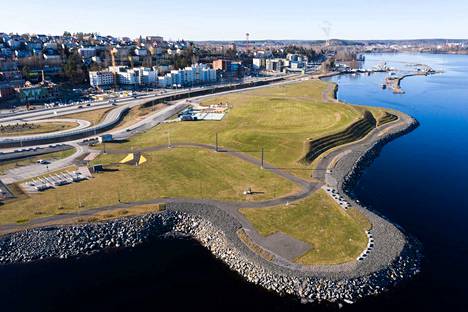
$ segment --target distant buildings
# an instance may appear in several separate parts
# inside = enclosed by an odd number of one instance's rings
[[[95,88],[102,88],[106,87],[111,86],[114,84],[114,73],[113,73],[109,71],[90,71],[89,73],[90,85]]]
[[[236,61],[221,59],[217,59],[219,60],[214,60],[212,64],[213,65],[213,69],[217,71],[220,78],[229,80],[230,79],[237,79],[243,77],[244,73],[243,67],[241,62],[240,61]]]
[[[119,85],[124,85],[155,86],[158,81],[158,71],[154,68],[139,67],[135,68],[129,68],[125,66],[117,66],[115,67],[109,67],[110,72],[114,73],[115,76]]]
[[[218,60],[214,60],[213,63],[213,69],[216,70],[226,71],[230,70],[231,65],[231,61],[229,60],[220,59]]]
[[[100,88],[112,86],[115,82],[121,86],[149,86],[165,88],[180,87],[200,85],[216,82],[217,80],[216,70],[210,68],[206,65],[201,64],[197,64],[180,70],[172,70],[162,76],[158,76],[159,73],[156,67],[151,68],[143,67],[129,68],[126,66],[121,66],[109,67],[108,70],[100,71],[91,71],[89,74],[91,86]]]
[[[26,82],[25,86],[16,89],[19,95],[21,103],[44,102],[49,101],[58,98],[59,92],[57,85],[47,81],[40,84],[34,85],[28,82]]]
[[[252,66],[254,70],[258,71],[266,68],[266,59],[264,58],[253,58],[252,62]]]
[[[80,55],[83,59],[90,59],[96,56],[97,55],[97,51],[95,47],[85,47],[78,49],[78,51]]]
[[[282,72],[284,64],[284,59],[280,59],[276,58],[278,59],[267,59],[265,62],[265,68],[267,71],[278,72]]]
[[[146,39],[147,42],[152,43],[160,43],[164,42],[164,38],[160,36],[147,36]]]
[[[12,97],[16,94],[15,89],[7,82],[0,82],[0,100],[8,99]]]
[[[180,87],[200,85],[208,84],[213,83],[217,81],[217,77],[216,70],[210,68],[205,64],[197,64],[190,67],[187,67],[181,70],[173,70],[169,73],[163,76],[158,78],[158,85],[163,88]]]
[[[304,72],[307,67],[308,63],[307,57],[299,54],[287,54],[286,58],[275,58],[271,57],[267,58],[263,55],[269,55],[269,53],[257,53],[257,57],[253,58],[252,63],[252,69],[255,71],[260,71],[264,70],[270,72],[276,73],[293,72]]]

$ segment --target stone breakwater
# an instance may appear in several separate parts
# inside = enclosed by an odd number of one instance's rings
[[[33,261],[50,258],[67,258],[91,254],[106,248],[133,247],[149,239],[170,233],[179,233],[191,236],[198,241],[233,270],[245,277],[248,281],[281,294],[293,295],[305,302],[329,301],[334,302],[350,302],[369,295],[374,295],[417,273],[417,268],[412,260],[413,256],[411,247],[407,249],[393,263],[382,270],[363,276],[346,278],[326,277],[318,277],[312,272],[302,272],[288,269],[267,261],[252,252],[238,237],[236,233],[241,226],[238,221],[222,210],[202,204],[169,204],[165,212],[132,217],[91,224],[54,227],[30,230],[5,236],[0,239],[0,260],[2,264]]]
[[[33,229],[0,237],[0,263],[4,264],[33,261],[50,258],[67,258],[91,254],[107,248],[118,248],[133,247],[153,238],[172,233],[179,233],[191,236],[210,251],[230,268],[245,277],[248,281],[280,294],[296,296],[304,302],[353,302],[367,296],[379,294],[419,273],[421,255],[418,241],[403,235],[395,226],[360,206],[349,198],[350,202],[368,216],[372,223],[376,239],[376,248],[366,260],[358,264],[351,264],[340,269],[325,270],[312,267],[302,269],[267,261],[249,249],[237,236],[237,231],[242,227],[239,221],[223,209],[205,204],[187,203],[170,203],[164,212],[89,224]],[[338,190],[346,194],[345,189],[350,188],[362,169],[376,154],[385,143],[417,127],[417,121],[412,122],[391,131],[368,144],[363,144],[356,148],[339,162],[338,167],[332,174],[336,180]]]
[[[379,140],[377,141],[357,158],[350,167],[351,167],[349,171],[346,175],[337,177],[335,178],[341,179],[341,189],[348,195],[354,198],[353,189],[363,172],[373,161],[380,153],[383,147],[388,143],[402,136],[411,132],[420,126],[419,122],[415,119],[411,117],[411,122],[408,126],[388,134],[384,136]]]

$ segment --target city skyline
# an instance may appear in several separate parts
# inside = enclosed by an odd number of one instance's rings
[[[65,31],[76,32],[95,32],[105,35],[136,37],[140,35],[160,35],[172,40],[183,39],[198,41],[209,40],[244,40],[247,32],[252,40],[276,39],[281,40],[320,40],[333,38],[354,40],[365,39],[418,39],[443,38],[466,39],[466,24],[463,15],[468,9],[468,3],[459,0],[442,3],[433,0],[405,2],[400,0],[390,2],[376,1],[370,3],[360,0],[351,3],[339,0],[332,3],[320,3],[298,0],[290,6],[276,4],[263,0],[252,2],[241,0],[233,4],[220,3],[212,0],[196,3],[187,1],[171,2],[134,0],[131,4],[121,1],[113,1],[110,8],[110,1],[93,2],[88,0],[81,1],[79,5],[67,4],[52,0],[46,0],[39,3],[30,1],[19,3],[9,2],[0,22],[0,32],[61,34]]]

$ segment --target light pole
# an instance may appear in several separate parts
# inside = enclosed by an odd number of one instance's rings
[[[261,151],[261,169],[264,169],[264,149],[262,146]]]

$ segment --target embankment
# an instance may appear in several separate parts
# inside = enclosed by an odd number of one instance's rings
[[[35,229],[5,236],[0,239],[0,263],[30,262],[52,257],[64,259],[93,253],[106,248],[122,248],[134,246],[152,238],[170,233],[180,233],[194,238],[232,269],[245,277],[248,281],[281,294],[287,294],[296,296],[305,302],[318,302],[322,301],[339,302],[350,302],[369,295],[375,295],[417,272],[417,268],[412,261],[412,249],[407,249],[392,263],[375,272],[363,275],[335,276],[321,276],[312,272],[292,270],[277,265],[264,259],[253,252],[239,239],[237,233],[241,226],[239,222],[224,211],[211,206],[200,204],[181,203],[168,205],[166,211],[160,213],[90,224]]]
[[[369,111],[365,111],[361,119],[354,123],[344,130],[340,132],[318,139],[308,142],[308,151],[303,160],[304,163],[310,164],[319,156],[325,152],[335,147],[359,140],[363,138],[376,127],[377,123],[373,115]]]

